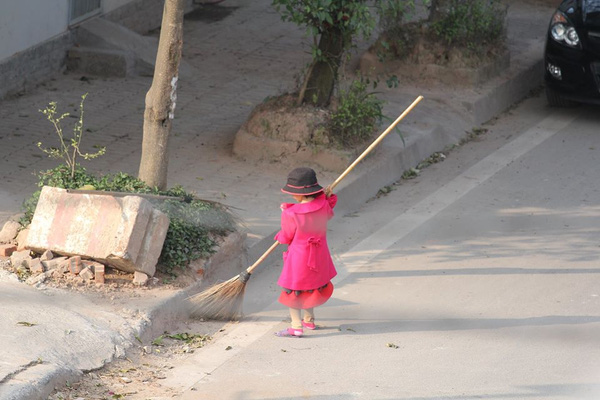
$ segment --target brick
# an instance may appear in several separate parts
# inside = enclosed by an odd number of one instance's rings
[[[10,257],[17,249],[18,248],[14,245],[8,244],[0,244],[0,256],[6,257]]]
[[[41,261],[43,265],[46,270],[53,270],[59,268],[59,266],[63,263],[69,259],[66,257],[57,257],[59,258],[54,258],[50,260],[43,260]]]
[[[68,259],[69,265],[69,272],[74,275],[78,274],[82,271],[83,267],[82,261],[80,256],[75,256]]]
[[[90,280],[94,278],[94,273],[90,267],[84,267],[79,274],[80,277],[85,280]]]
[[[96,282],[97,283],[104,284],[105,282],[105,266],[101,264],[100,264],[94,268],[94,278]]]

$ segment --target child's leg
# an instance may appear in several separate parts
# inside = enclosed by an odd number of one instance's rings
[[[297,329],[302,329],[301,310],[299,309],[290,308],[291,324],[292,328]]]
[[[281,331],[275,333],[276,336],[283,337],[301,337],[303,334],[303,328],[301,316],[301,310],[299,309],[290,308],[290,314],[292,322],[291,323],[291,327]]]
[[[304,310],[304,322],[313,323],[314,321],[314,308],[309,308]]]
[[[304,327],[310,330],[314,330],[316,327],[314,323],[314,308],[307,308],[309,309],[304,309],[304,317],[301,323],[303,327]]]

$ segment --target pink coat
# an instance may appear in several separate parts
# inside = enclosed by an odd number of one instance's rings
[[[333,194],[328,198],[322,195],[307,203],[282,203],[281,229],[274,238],[281,243],[289,245],[287,251],[283,253],[284,266],[278,281],[278,285],[284,288],[294,290],[310,290],[320,288],[329,282],[337,273],[330,255],[326,237],[328,220],[334,216],[333,208],[337,201],[337,196]]]

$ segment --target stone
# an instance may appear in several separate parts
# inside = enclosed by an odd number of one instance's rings
[[[14,251],[15,252],[17,249],[18,248],[14,245],[10,244],[0,244],[0,256],[6,257],[10,257]]]
[[[53,255],[52,251],[48,250],[44,251],[40,257],[41,261],[47,261],[52,260],[54,256]]]
[[[141,271],[150,276],[154,275],[157,261],[168,229],[169,218],[159,210],[155,210],[149,202],[140,196],[133,195],[120,197],[104,194],[88,194],[70,193],[66,190],[52,187],[43,187],[31,225],[27,240],[27,248],[40,253],[48,249],[54,253],[69,256],[77,255],[94,260],[127,272]]]
[[[44,267],[40,259],[38,258],[34,258],[29,261],[29,270],[30,270],[32,274],[39,274],[44,272]]]
[[[136,271],[135,273],[134,271],[134,276],[133,283],[136,285],[140,286],[144,286],[147,284],[149,277],[144,273]]]
[[[10,243],[17,237],[19,230],[21,226],[18,222],[9,220],[4,225],[0,233],[0,243]]]
[[[94,278],[94,273],[90,267],[88,266],[89,267],[84,267],[79,274],[80,277],[85,280],[90,280]]]
[[[29,268],[29,263],[32,258],[29,250],[24,250],[22,251],[17,251],[12,253],[11,258],[11,263],[13,267],[13,268],[17,269],[20,267]]]
[[[29,277],[25,282],[30,285],[35,286],[40,284],[46,281],[49,276],[51,276],[52,272],[53,271],[48,271],[43,273]]]
[[[16,238],[17,246],[17,250],[20,251],[25,250],[27,247],[27,239],[29,231],[28,227],[25,229],[21,230],[18,234]]]

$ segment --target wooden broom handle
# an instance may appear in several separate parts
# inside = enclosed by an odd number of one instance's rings
[[[369,152],[379,144],[389,132],[391,132],[400,121],[424,98],[420,94],[413,102],[381,135],[364,151],[329,187],[330,190],[334,190],[332,189],[339,184],[342,179],[346,177],[355,166],[363,159],[367,156]]]
[[[390,126],[365,150],[329,187],[332,190],[343,178],[347,176],[352,169],[374,148],[378,145],[391,130],[419,103],[423,98],[423,96],[418,96],[413,102]],[[280,243],[276,240],[259,258],[256,262],[246,269],[247,274],[253,273],[251,272],[270,255]]]
[[[254,269],[270,255],[280,243],[276,240],[270,247],[270,248],[265,251],[262,256],[260,256],[258,260],[253,264],[249,267],[246,270],[247,273],[252,273]]]

